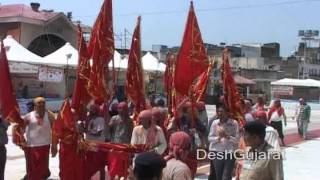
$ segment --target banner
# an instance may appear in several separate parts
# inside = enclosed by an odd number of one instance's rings
[[[39,69],[38,70],[38,66],[24,63],[14,62],[9,62],[10,73],[16,73],[33,74],[37,74]]]
[[[50,82],[61,82],[63,79],[64,73],[62,69],[47,67],[40,67],[39,70],[38,79],[39,81]]]

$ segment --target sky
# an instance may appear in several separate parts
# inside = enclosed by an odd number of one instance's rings
[[[311,29],[320,30],[320,0],[194,0],[195,9],[204,42],[216,44],[223,42],[228,44],[243,43],[260,43],[279,42],[281,47],[280,52],[282,56],[288,56],[297,48],[299,43],[298,30],[302,30]],[[132,33],[136,22],[137,15],[142,15],[142,48],[145,50],[151,50],[153,44],[161,44],[170,46],[179,46],[181,43],[186,21],[190,2],[189,0],[113,0],[114,28],[115,34],[123,34],[125,29]],[[102,4],[103,0],[4,0],[0,0],[0,4],[30,4],[30,2],[39,2],[41,5],[40,9],[53,9],[59,12],[67,12],[71,11],[73,14],[73,20],[78,20],[91,26],[94,22]],[[117,46],[120,46],[120,41],[117,41]]]

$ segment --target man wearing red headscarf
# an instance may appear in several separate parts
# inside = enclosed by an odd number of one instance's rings
[[[141,123],[141,125],[134,127],[132,135],[131,144],[146,144],[151,146],[153,151],[154,151],[160,155],[164,153],[167,147],[167,143],[165,137],[165,136],[161,128],[153,123],[152,122],[152,111],[150,110],[145,110],[141,112],[140,113],[138,118]]]
[[[180,131],[172,134],[170,138],[169,145],[169,154],[165,159],[167,160],[167,164],[165,168],[163,170],[163,175],[162,179],[165,180],[177,180],[175,179],[184,180],[191,180],[192,178],[190,169],[186,163],[187,160],[191,149],[191,139],[189,135],[184,132]]]
[[[268,113],[268,121],[270,125],[271,126],[275,129],[276,129],[278,133],[281,140],[283,146],[285,146],[284,140],[283,127],[282,122],[284,119],[284,123],[286,127],[287,123],[285,112],[284,109],[281,105],[280,99],[275,99],[274,103],[273,104]]]
[[[111,142],[116,143],[126,144],[130,144],[131,137],[133,129],[133,122],[129,115],[127,103],[123,102],[122,102],[118,104],[117,105],[117,109],[118,115],[112,117],[108,125],[109,126]],[[127,170],[129,167],[129,154],[123,152],[119,152],[113,151],[108,154],[108,170],[109,174],[112,179],[116,177],[116,176],[123,177],[127,177],[128,173]]]
[[[152,115],[153,123],[158,126],[162,128],[162,129],[165,134],[166,139],[168,140],[167,131],[164,125],[164,124],[167,114],[165,109],[160,107],[153,107],[152,110]]]

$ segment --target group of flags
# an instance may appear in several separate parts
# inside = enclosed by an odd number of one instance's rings
[[[71,107],[80,119],[84,121],[86,114],[86,107],[90,100],[94,99],[97,102],[108,102],[111,98],[113,94],[112,89],[108,87],[109,74],[108,65],[113,58],[115,48],[114,43],[112,7],[112,0],[105,0],[93,27],[90,40],[87,46],[83,38],[81,29],[79,26],[78,39],[79,60],[77,72],[77,78],[74,89],[71,104],[66,100],[62,106],[60,113],[57,120],[65,127],[74,132],[75,124],[72,119]],[[177,55],[169,53],[167,56],[167,65],[164,77],[165,90],[168,98],[168,106],[170,111],[174,115],[181,104],[187,100],[191,101],[193,105],[198,102],[204,99],[206,88],[215,62],[209,60],[203,41],[192,1],[191,3],[181,47]],[[126,95],[130,101],[134,104],[135,108],[134,113],[136,117],[142,110],[146,109],[145,93],[141,55],[141,17],[138,17],[136,26],[133,34],[127,69],[125,89]],[[3,119],[9,120],[11,122],[17,124],[15,127],[15,143],[19,145],[26,142],[20,132],[26,126],[20,116],[20,112],[10,77],[8,61],[6,55],[6,51],[3,43],[1,43],[0,64],[0,105]],[[223,53],[222,76],[225,105],[228,107],[233,117],[243,123],[243,116],[240,106],[240,97],[234,80],[229,62],[229,54],[227,49]]]

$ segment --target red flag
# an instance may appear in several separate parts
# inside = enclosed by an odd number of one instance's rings
[[[183,95],[189,95],[189,91],[191,86],[194,81],[200,74],[206,70],[209,64],[206,51],[203,42],[194,9],[192,1],[191,3],[188,18],[181,47],[178,55],[175,70],[175,78],[174,76],[175,83],[175,87],[176,91]]]
[[[68,99],[65,99],[61,107],[57,120],[54,121],[52,131],[53,144],[60,142],[59,159],[60,163],[59,164],[60,171],[59,175],[62,180],[66,179],[75,180],[82,180],[86,179],[84,176],[84,162],[85,158],[83,153],[79,153],[78,142],[78,134],[76,130],[76,122],[71,112],[71,108]]]
[[[223,83],[223,91],[225,104],[229,110],[232,117],[233,118],[237,120],[240,123],[241,127],[244,123],[244,116],[241,110],[240,94],[239,93],[233,76],[231,68],[229,62],[229,53],[227,49],[225,49],[223,53],[223,54],[222,75],[221,75]]]
[[[200,76],[195,86],[194,87],[194,91],[193,89],[194,95],[196,102],[202,101],[204,100],[204,96],[206,92],[207,86],[207,85],[209,81],[213,66],[214,63],[210,63],[207,69],[207,71],[203,72]]]
[[[72,103],[71,107],[75,110],[81,120],[84,120],[86,113],[85,108],[87,104],[90,100],[90,96],[87,90],[86,86],[88,85],[88,81],[90,76],[90,64],[88,52],[86,44],[84,40],[81,28],[78,26],[79,31],[78,32],[78,59],[77,79],[76,81],[72,99]]]
[[[88,48],[89,55],[93,59],[93,63],[91,68],[90,79],[88,85],[88,91],[92,97],[99,101],[106,101],[110,97],[110,93],[108,89],[106,83],[108,72],[107,68],[110,61],[113,57],[114,51],[114,38],[113,31],[112,8],[112,0],[105,0],[95,23],[92,30],[91,37]]]
[[[2,113],[3,120],[6,120],[12,123],[17,123],[17,124],[13,129],[13,135],[14,143],[18,145],[21,145],[25,143],[25,141],[24,137],[21,132],[21,131],[25,125],[25,124],[20,115],[20,112],[18,104],[16,100],[16,97],[15,92],[13,88],[10,76],[8,61],[6,54],[6,51],[4,47],[4,43],[2,41],[1,43],[0,64],[0,81],[1,85],[0,92],[0,105]]]
[[[146,106],[144,84],[143,72],[141,58],[141,43],[140,24],[141,18],[139,15],[137,22],[136,28],[135,28],[132,40],[131,47],[129,54],[128,66],[126,76],[126,88],[125,86],[126,92],[128,97],[134,105],[135,107],[135,116],[137,116],[140,112],[146,108]]]

